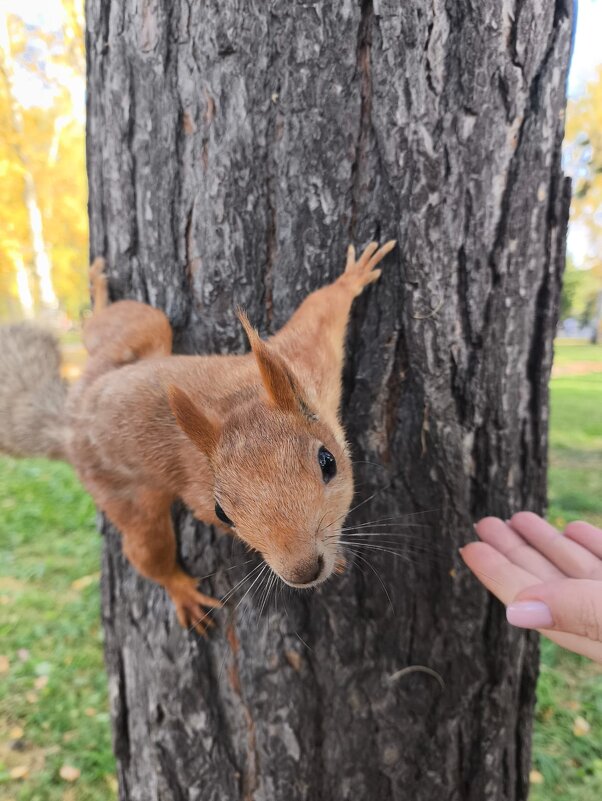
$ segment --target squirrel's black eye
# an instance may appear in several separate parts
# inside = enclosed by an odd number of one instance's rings
[[[230,520],[216,500],[215,507],[215,513],[218,518],[226,525],[230,527],[234,527],[234,523]]]
[[[335,457],[323,446],[321,446],[318,452],[318,460],[322,473],[324,483],[328,483],[336,474],[337,468]]]

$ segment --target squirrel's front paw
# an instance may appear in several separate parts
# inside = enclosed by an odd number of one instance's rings
[[[367,246],[357,262],[354,245],[349,245],[347,253],[347,260],[344,274],[340,278],[351,286],[355,296],[359,295],[367,285],[377,280],[381,274],[381,270],[372,269],[396,246],[396,240],[391,240],[379,248],[378,243],[373,241]]]
[[[179,570],[173,578],[164,584],[165,588],[170,596],[175,608],[178,620],[182,627],[196,630],[200,635],[205,635],[208,629],[215,625],[209,616],[210,612],[203,607],[214,608],[222,608],[222,603],[218,600],[202,593],[196,588],[199,580]]]

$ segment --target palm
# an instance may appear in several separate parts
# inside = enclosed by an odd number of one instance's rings
[[[545,601],[553,610],[554,628],[540,629],[543,634],[563,647],[602,662],[602,530],[583,522],[570,523],[562,534],[541,518],[531,512],[519,512],[507,523],[493,517],[485,518],[474,527],[481,541],[471,543],[462,549],[462,558],[483,584],[506,605],[531,598]]]

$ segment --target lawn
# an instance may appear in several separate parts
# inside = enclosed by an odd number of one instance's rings
[[[94,507],[67,466],[39,460],[17,461],[0,457],[0,736],[0,801],[110,801],[116,797],[113,759],[111,755],[105,680],[102,663],[99,617],[99,537],[96,532]],[[602,673],[594,664],[543,642],[534,745],[531,801],[598,801],[602,796]],[[602,373],[572,374],[570,370],[553,380],[550,469],[550,520],[559,525],[581,516],[602,525]],[[602,363],[602,347],[559,343],[555,364],[567,367],[579,363]]]
[[[99,537],[95,528],[95,512],[91,500],[81,489],[69,466],[38,460],[0,459],[0,688],[0,799],[6,801],[106,801],[115,797],[114,762],[111,753],[105,678],[103,668],[99,614]]]
[[[542,640],[542,660],[538,691],[537,721],[535,729],[531,801],[599,801],[602,797],[602,670],[590,662]],[[570,375],[570,370],[551,381],[550,467],[549,472],[549,519],[560,528],[569,520],[582,518],[602,527],[602,372]],[[585,363],[602,368],[602,347],[556,341],[555,366],[568,367]]]

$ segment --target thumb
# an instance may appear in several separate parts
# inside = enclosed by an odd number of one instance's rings
[[[598,642],[602,642],[602,582],[598,580],[574,579],[559,579],[532,586],[521,591],[507,608],[507,619],[510,624],[523,628],[549,630],[570,633]]]

